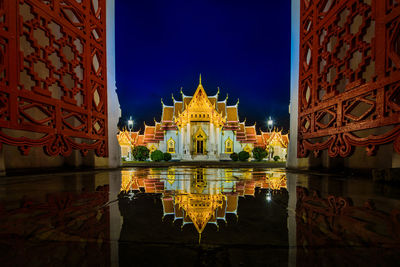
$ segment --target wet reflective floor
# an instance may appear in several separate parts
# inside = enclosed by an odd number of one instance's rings
[[[0,178],[0,266],[345,266],[398,266],[400,261],[400,187],[377,184],[367,179],[290,173],[277,169],[247,169],[175,168],[136,168],[120,170]]]

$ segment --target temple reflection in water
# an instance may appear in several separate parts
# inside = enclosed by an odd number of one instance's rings
[[[73,173],[6,178],[0,181],[0,261],[3,266],[215,266],[276,266],[397,266],[400,259],[400,188],[359,178],[287,173],[276,169],[201,169],[177,167],[173,168],[153,169],[149,168]],[[197,239],[202,232],[200,245]]]
[[[178,170],[174,168],[167,168],[169,169],[127,170],[122,171],[122,175],[121,190],[122,194],[131,197],[137,192],[150,193],[160,193],[163,207],[163,219],[167,216],[173,217],[173,221],[181,221],[181,228],[188,224],[193,224],[199,234],[199,242],[203,231],[208,224],[214,224],[218,230],[220,221],[227,223],[227,214],[234,214],[238,220],[238,207],[239,197],[250,196],[254,196],[255,192],[257,188],[267,190],[267,199],[273,193],[279,193],[281,189],[286,189],[286,174],[283,172],[271,171],[255,171],[252,169],[238,170],[228,169],[212,169],[199,168],[190,171]]]

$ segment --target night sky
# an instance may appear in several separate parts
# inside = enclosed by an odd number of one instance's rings
[[[152,125],[154,116],[159,122],[161,115],[161,97],[166,105],[172,105],[171,93],[176,100],[180,100],[180,86],[186,95],[193,95],[197,87],[200,73],[202,74],[202,83],[208,95],[214,95],[220,86],[220,98],[224,99],[229,94],[228,103],[233,106],[240,98],[239,109],[240,121],[247,117],[247,125],[257,122],[257,126],[266,129],[266,118],[271,115],[277,126],[282,127],[287,131],[289,126],[289,116],[288,112],[290,75],[290,0],[271,1],[267,0],[206,0],[202,1],[180,0],[146,0],[142,1],[126,0],[116,0],[116,66],[117,90],[122,112],[120,126],[124,124],[130,114],[135,121],[134,130],[144,129],[143,122]]]

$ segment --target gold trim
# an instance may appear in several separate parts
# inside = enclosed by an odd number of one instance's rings
[[[194,154],[201,154],[206,155],[207,153],[207,140],[208,138],[206,134],[202,128],[200,127],[196,133],[193,138],[194,148]],[[203,150],[202,153],[197,153],[197,144],[198,140],[199,142],[203,142],[202,145]]]
[[[171,137],[170,138],[167,142],[167,152],[173,154],[177,153],[176,152],[175,149],[175,144],[176,144],[175,140]],[[174,149],[173,150],[171,153],[170,148]]]
[[[230,138],[229,136],[225,141],[225,153],[230,154],[234,153],[233,152],[233,142]],[[230,148],[230,151],[227,150]]]

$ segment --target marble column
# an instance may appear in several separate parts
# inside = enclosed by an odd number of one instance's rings
[[[191,141],[190,138],[190,123],[188,123],[187,126],[187,130],[186,141],[187,149],[187,153],[190,154],[191,147],[190,146]]]
[[[179,144],[179,148],[178,153],[182,155],[183,155],[183,144],[184,140],[183,142],[184,136],[184,128],[183,126],[180,130],[179,137],[179,141],[178,139]]]
[[[190,149],[190,124],[189,122],[186,126],[186,133],[184,137],[184,143],[183,147],[186,152],[186,154],[183,154],[183,159],[186,160],[191,160]],[[184,134],[183,132],[182,134]]]
[[[214,125],[211,121],[210,124],[210,137],[209,141],[210,149],[210,154],[215,154],[215,148],[214,150],[215,144],[215,139],[214,135],[215,137],[214,130]]]

